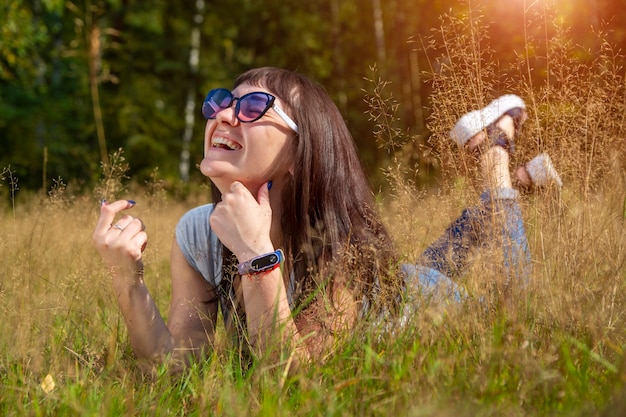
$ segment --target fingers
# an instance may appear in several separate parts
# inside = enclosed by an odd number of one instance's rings
[[[106,231],[115,230],[121,234],[122,233],[132,234],[133,235],[141,231],[145,231],[145,226],[143,222],[138,218],[128,215],[124,215]]]
[[[99,217],[93,235],[93,241],[96,248],[108,267],[113,268],[125,267],[135,270],[141,262],[143,252],[147,244],[148,239],[143,222],[139,219],[127,214],[122,215],[115,221],[118,213],[133,207],[136,203],[131,200],[119,200],[110,204],[102,203]]]
[[[131,200],[119,200],[110,204],[102,203],[100,211],[100,216],[96,225],[94,232],[94,234],[99,234],[104,233],[110,229],[116,214],[124,210],[132,208],[135,204],[135,202]],[[123,224],[119,226],[123,226]]]
[[[272,186],[272,181],[269,181],[261,185],[261,186],[257,192],[256,200],[260,205],[269,204],[269,191]],[[238,181],[234,181],[230,186],[229,192],[239,196],[248,195],[253,195],[242,183]]]
[[[146,248],[148,238],[143,224],[141,220],[130,216],[123,216],[120,220],[111,227],[108,232],[108,233],[112,234],[105,238],[112,247],[116,246],[125,248],[129,255],[135,260],[141,259],[141,254]]]
[[[140,260],[145,249],[147,245],[148,238],[146,232],[140,231],[131,238],[131,256],[136,260]]]
[[[241,182],[237,181],[235,181],[231,184],[230,188],[230,192],[234,194],[244,194],[248,193],[249,195],[249,191]]]
[[[272,182],[270,181],[261,186],[257,194],[257,200],[260,206],[270,205],[269,194],[269,190],[270,192]]]
[[[136,203],[132,200],[119,200],[110,204],[102,203],[100,216],[93,234],[93,238],[97,247],[102,246],[106,247],[112,245],[113,240],[121,239],[127,242],[131,242],[131,247],[141,248],[141,253],[145,248],[147,241],[147,236],[144,223],[139,219],[129,215],[124,215],[113,223],[115,216],[120,212],[132,208]]]

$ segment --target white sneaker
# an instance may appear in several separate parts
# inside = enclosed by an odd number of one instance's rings
[[[562,187],[562,181],[551,160],[548,154],[542,153],[537,156],[528,162],[525,167],[532,181],[534,186],[540,187],[545,186],[551,183],[555,183],[558,187]]]
[[[509,94],[500,97],[494,100],[482,109],[473,111],[462,116],[457,122],[454,127],[450,132],[450,137],[462,148],[469,139],[498,120],[502,116],[509,111],[517,108],[526,109],[524,101],[518,95]]]

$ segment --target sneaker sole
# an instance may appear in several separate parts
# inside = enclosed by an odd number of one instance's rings
[[[494,100],[482,109],[473,111],[462,116],[457,122],[454,127],[450,132],[450,136],[461,148],[472,137],[498,120],[503,115],[509,111],[516,108],[527,108],[524,102],[518,95],[508,94],[500,97]]]
[[[548,154],[543,153],[530,160],[525,166],[534,186],[538,187],[542,187],[552,183],[556,184],[559,188],[562,187],[562,181],[551,160]]]

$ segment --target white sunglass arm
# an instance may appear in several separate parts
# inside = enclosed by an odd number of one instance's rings
[[[289,127],[297,133],[298,133],[298,127],[294,121],[279,107],[275,104],[273,104],[272,107],[276,112],[285,122]]]

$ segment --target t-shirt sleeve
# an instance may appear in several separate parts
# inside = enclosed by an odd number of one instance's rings
[[[201,274],[207,282],[215,286],[219,285],[221,278],[222,250],[222,246],[217,237],[211,230],[209,222],[209,218],[214,208],[214,204],[207,204],[190,210],[181,217],[176,227],[176,240],[185,258],[193,268]]]

